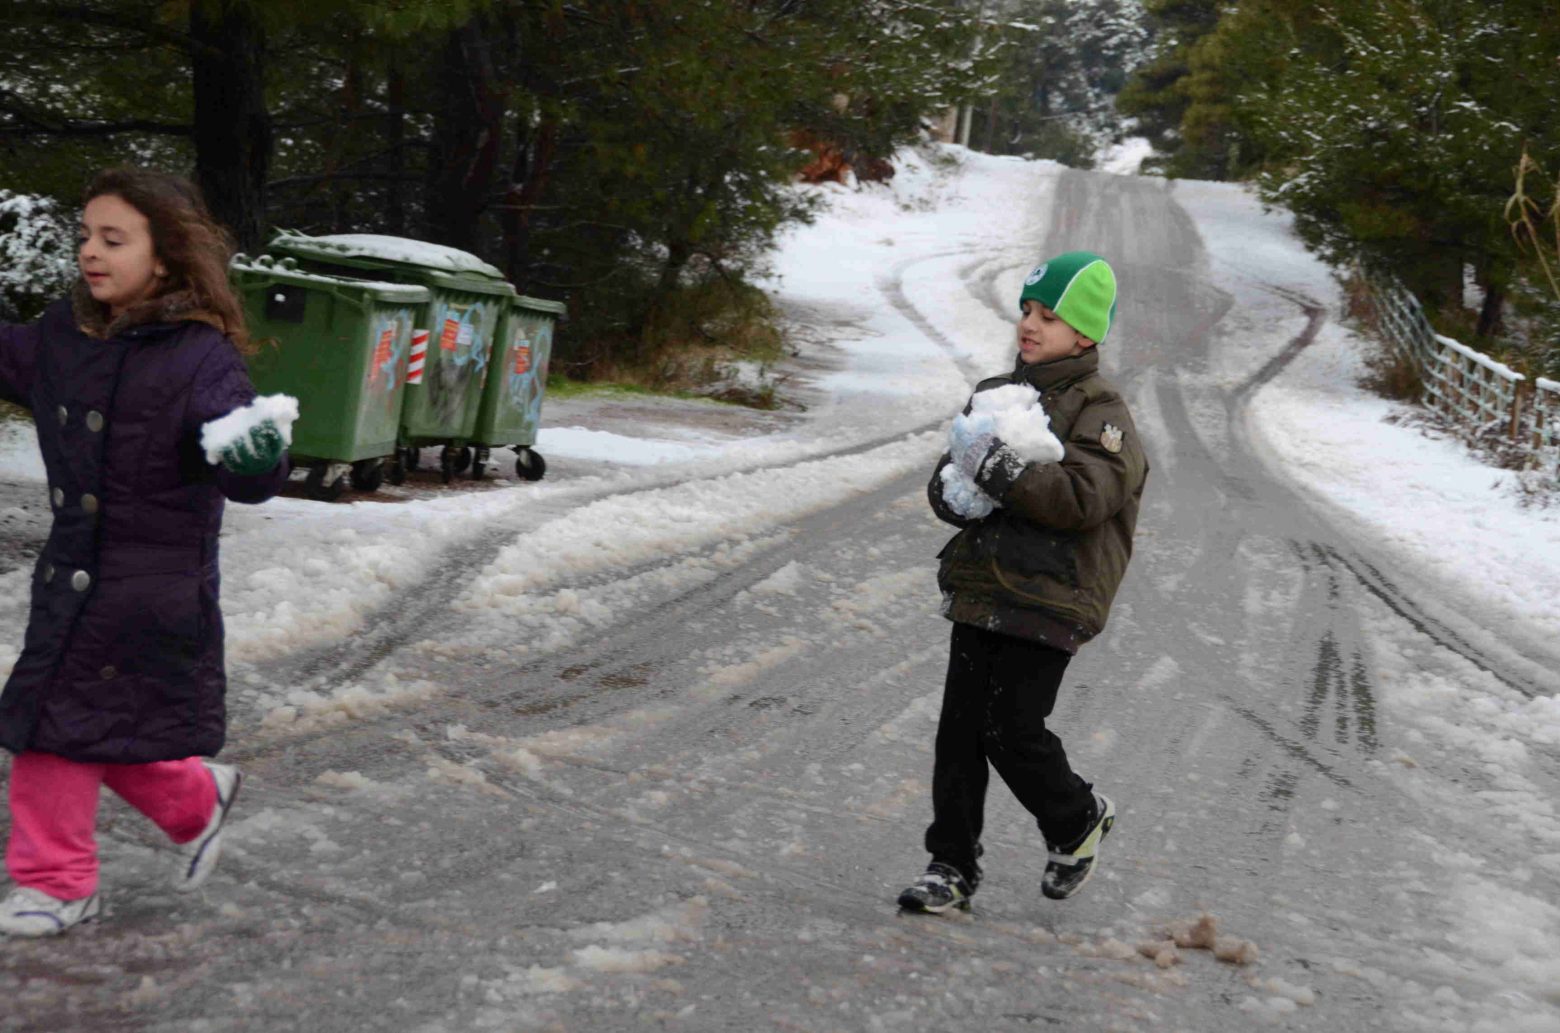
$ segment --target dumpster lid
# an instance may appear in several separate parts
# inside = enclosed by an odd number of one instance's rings
[[[562,302],[523,295],[518,295],[515,300],[520,307],[536,311],[546,312],[561,315],[567,311],[567,305]]]
[[[474,255],[454,248],[409,238],[376,234],[341,234],[314,236],[283,230],[269,243],[271,248],[321,258],[364,258],[397,265],[412,266],[446,272],[471,273],[502,280],[503,272]]]
[[[278,259],[268,255],[253,257],[238,253],[229,262],[229,272],[263,275],[305,285],[314,284],[322,286],[342,287],[374,293],[383,300],[421,303],[429,301],[431,296],[427,288],[420,285],[338,277],[298,268],[293,260],[285,257]]]

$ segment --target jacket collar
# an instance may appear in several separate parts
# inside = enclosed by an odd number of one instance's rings
[[[140,302],[115,317],[110,317],[106,306],[93,298],[84,280],[77,279],[70,297],[72,316],[77,327],[89,337],[106,340],[117,337],[135,338],[173,329],[183,322],[202,322],[223,330],[220,318],[202,309],[194,292],[187,290],[177,290]]]
[[[1017,358],[1012,378],[1015,383],[1025,383],[1044,393],[1068,385],[1098,372],[1099,363],[1098,346],[1094,346],[1078,355],[1030,365]]]

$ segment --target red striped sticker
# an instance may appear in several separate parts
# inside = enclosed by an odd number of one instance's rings
[[[423,379],[423,374],[430,335],[430,331],[426,329],[414,329],[412,334],[407,379],[407,384],[420,384]]]

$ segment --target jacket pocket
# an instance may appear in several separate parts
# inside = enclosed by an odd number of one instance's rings
[[[1079,538],[1075,534],[1016,520],[1005,522],[998,534],[993,556],[999,576],[1007,587],[1022,590],[1023,581],[1042,578],[1058,582],[1072,588],[1079,588],[1078,555]]]
[[[189,673],[199,661],[203,650],[204,622],[199,578],[186,575],[163,575],[151,574],[106,581],[99,588],[112,598],[103,601],[112,605],[104,616],[119,623],[117,639],[117,665],[120,671],[165,678]]]

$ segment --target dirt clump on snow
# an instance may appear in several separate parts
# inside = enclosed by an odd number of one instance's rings
[[[1181,960],[1176,948],[1209,950],[1219,961],[1242,966],[1258,963],[1259,951],[1253,942],[1238,937],[1219,934],[1217,917],[1205,913],[1195,920],[1177,920],[1156,931],[1163,937],[1138,944],[1138,952],[1144,956],[1153,959],[1160,968],[1168,968]]]

